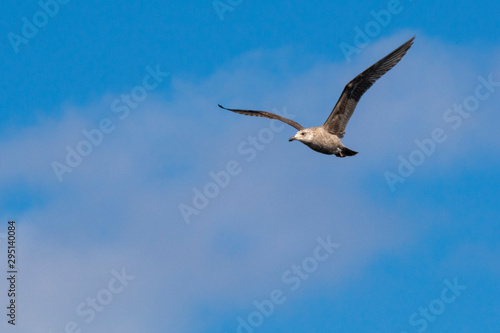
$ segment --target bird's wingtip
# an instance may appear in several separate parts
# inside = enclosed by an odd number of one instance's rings
[[[223,109],[227,109],[219,104],[218,105],[219,107]]]

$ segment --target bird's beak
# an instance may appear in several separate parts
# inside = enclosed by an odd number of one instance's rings
[[[288,141],[290,142],[296,140],[295,136],[294,136],[290,138],[289,139]]]

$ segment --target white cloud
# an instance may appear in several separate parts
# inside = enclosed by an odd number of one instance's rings
[[[253,300],[267,294],[280,280],[282,272],[311,253],[317,237],[329,235],[342,246],[318,271],[315,283],[333,289],[361,269],[375,257],[388,251],[401,250],[418,239],[420,231],[387,206],[378,207],[364,187],[363,179],[375,171],[397,163],[397,155],[412,150],[413,140],[426,135],[436,126],[441,126],[444,109],[470,92],[476,76],[490,74],[469,68],[472,59],[449,62],[454,56],[444,44],[418,36],[414,47],[397,67],[375,84],[361,101],[347,129],[345,145],[361,153],[353,159],[340,159],[315,153],[299,143],[288,143],[287,139],[295,130],[288,128],[280,132],[251,163],[236,151],[238,144],[269,124],[267,120],[240,116],[217,109],[217,103],[257,109],[286,106],[298,121],[308,126],[321,124],[333,106],[347,81],[403,40],[400,36],[370,46],[351,65],[320,63],[290,80],[289,68],[284,64],[275,72],[257,69],[267,63],[279,63],[288,53],[259,51],[244,56],[200,82],[173,79],[174,97],[170,102],[152,95],[109,135],[62,183],[58,182],[50,167],[51,161],[64,159],[66,145],[76,145],[82,138],[81,130],[94,126],[101,118],[114,116],[108,108],[110,96],[78,112],[68,111],[62,119],[42,120],[37,127],[22,130],[7,142],[0,143],[6,163],[1,168],[1,183],[14,179],[30,188],[42,188],[51,199],[18,217],[25,234],[19,241],[22,257],[22,306],[19,310],[19,328],[27,332],[61,332],[68,320],[83,321],[75,312],[77,305],[107,285],[111,270],[126,267],[137,278],[90,324],[81,324],[88,332],[136,332],[140,330],[159,331],[192,332],[197,308],[211,304],[222,312],[242,308],[243,316]],[[228,161],[235,159],[244,169],[186,226],[177,207],[182,202],[190,204],[194,187],[202,188],[210,179],[208,172],[222,170]],[[444,168],[461,157],[461,148],[446,145],[431,161],[439,160]],[[500,92],[470,122],[487,124],[498,118],[490,109]],[[498,150],[498,142],[491,142],[491,133],[475,137],[476,144]],[[463,76],[473,80],[464,83]]]

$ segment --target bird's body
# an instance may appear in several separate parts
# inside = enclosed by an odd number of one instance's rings
[[[296,122],[276,114],[264,111],[245,110],[237,109],[228,109],[218,105],[222,108],[234,112],[246,115],[276,119],[282,121],[298,130],[295,136],[291,137],[289,141],[297,140],[305,144],[312,149],[323,154],[334,155],[341,157],[356,155],[358,153],[345,147],[340,139],[344,136],[346,126],[360,98],[373,84],[378,79],[396,65],[406,53],[411,46],[415,37],[414,37],[364,71],[347,84],[338,101],[323,126],[306,128]]]
[[[330,133],[322,127],[312,127],[300,131],[293,137],[288,140],[290,141],[297,140],[305,144],[315,151],[325,154],[330,155],[334,154],[339,155],[343,155],[342,151],[346,148],[342,143],[339,137],[335,135]]]

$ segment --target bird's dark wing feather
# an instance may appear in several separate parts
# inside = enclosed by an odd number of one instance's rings
[[[297,130],[301,130],[305,128],[304,127],[296,122],[276,114],[264,111],[245,110],[237,109],[229,109],[224,107],[219,104],[218,106],[223,109],[231,111],[237,113],[250,116],[262,117],[266,118],[279,120],[297,129]]]
[[[326,129],[331,133],[336,135],[340,138],[344,136],[346,126],[358,102],[363,94],[382,76],[395,66],[402,58],[411,46],[415,37],[412,37],[411,39],[399,47],[391,53],[377,62],[360,74],[347,84],[331,113],[323,126]]]

